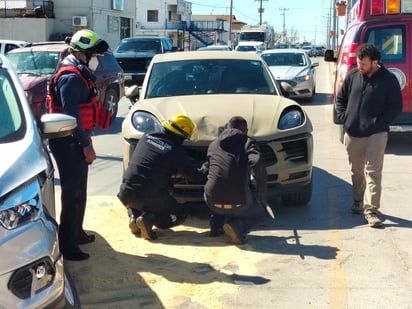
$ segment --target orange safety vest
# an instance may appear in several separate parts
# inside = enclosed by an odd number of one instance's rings
[[[81,125],[83,129],[90,130],[97,126],[102,129],[107,129],[110,127],[112,114],[109,110],[105,109],[103,105],[97,101],[95,83],[91,80],[85,78],[77,67],[73,66],[62,66],[52,77],[49,81],[48,86],[48,93],[46,98],[48,107],[50,113],[59,113],[63,112],[63,107],[56,103],[54,88],[55,84],[59,77],[64,74],[73,73],[80,77],[86,85],[89,92],[89,102],[79,104],[79,112]]]

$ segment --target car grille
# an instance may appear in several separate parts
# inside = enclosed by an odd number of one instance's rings
[[[150,62],[151,58],[117,58],[118,64],[122,67],[124,71],[146,71],[148,63]]]
[[[282,142],[283,151],[286,153],[286,160],[292,161],[293,162],[306,161],[308,160],[307,155],[307,144],[305,139],[301,139],[301,140]]]
[[[9,281],[8,286],[9,290],[20,299],[26,299],[28,298],[52,284],[55,274],[55,267],[51,262],[49,258],[43,258],[31,264],[25,266],[15,271],[11,277]]]
[[[267,144],[258,144],[261,154],[265,163],[265,166],[268,166],[273,165],[277,163],[277,160],[276,155],[271,147]]]

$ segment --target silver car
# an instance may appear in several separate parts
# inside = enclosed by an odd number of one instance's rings
[[[280,83],[287,84],[291,87],[291,92],[287,97],[294,99],[301,99],[311,101],[316,91],[316,74],[315,67],[319,66],[319,62],[312,62],[307,53],[302,49],[274,49],[270,50],[262,51],[261,57],[265,61],[276,80]]]
[[[69,135],[76,126],[75,118],[60,114],[50,114],[42,116],[41,127],[37,127],[21,83],[5,57],[0,55],[0,151],[1,155],[0,168],[0,308],[80,308],[79,298],[69,275],[65,270],[63,258],[59,251],[55,213],[54,170],[44,139]]]

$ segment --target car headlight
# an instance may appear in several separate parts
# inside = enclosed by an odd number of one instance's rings
[[[290,110],[283,113],[278,123],[278,127],[280,130],[284,130],[296,127],[302,125],[304,120],[304,116],[302,112],[299,110]]]
[[[298,76],[294,79],[297,80],[295,81],[302,82],[310,80],[310,76],[309,74],[305,74],[303,75]]]
[[[155,131],[160,131],[162,126],[160,121],[155,117],[151,114],[145,112],[137,111],[132,115],[132,119],[131,119],[133,127],[140,132],[145,133]]]
[[[41,207],[40,188],[37,182],[35,181],[30,183],[19,188],[12,193],[5,201],[0,204],[0,224],[5,228],[10,230],[18,227],[24,224],[29,221],[36,219],[39,215]]]

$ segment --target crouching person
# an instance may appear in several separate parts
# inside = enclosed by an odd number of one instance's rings
[[[189,117],[182,115],[176,115],[173,119],[162,121],[163,131],[145,134],[138,143],[133,153],[128,166],[124,174],[118,197],[123,204],[128,208],[129,224],[132,233],[145,239],[152,240],[157,238],[156,233],[152,230],[153,226],[163,230],[182,224],[187,216],[183,208],[170,193],[171,187],[170,179],[173,174],[180,173],[189,181],[195,183],[203,183],[207,180],[205,175],[192,165],[189,157],[182,146],[184,140],[193,138],[198,135],[196,126]]]
[[[212,213],[210,219],[210,232],[209,236],[214,237],[219,236],[224,231],[230,238],[234,244],[241,244],[245,243],[247,234],[255,221],[251,216],[254,212],[253,208],[258,205],[267,206],[267,179],[266,170],[263,164],[258,147],[255,141],[247,136],[248,128],[247,122],[244,118],[237,116],[231,118],[225,129],[221,132],[218,138],[212,142],[209,146],[207,155],[209,164],[208,179],[205,186],[205,200]],[[253,176],[255,186],[252,186],[251,175]]]

